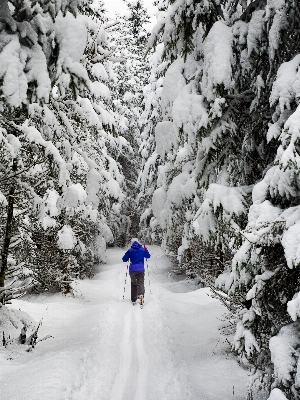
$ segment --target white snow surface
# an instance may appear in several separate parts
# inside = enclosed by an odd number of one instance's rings
[[[268,400],[287,400],[286,396],[283,393],[280,389],[276,388],[274,389],[273,389]]]
[[[59,294],[32,296],[22,300],[14,300],[10,307],[26,312],[38,322],[43,318],[39,333],[39,339],[49,335],[53,337],[39,343],[31,353],[8,348],[9,354],[0,348],[1,376],[1,398],[13,400],[68,400],[157,400],[197,400],[244,400],[246,396],[248,373],[238,365],[233,356],[229,355],[225,338],[220,336],[218,327],[225,310],[217,300],[210,297],[208,289],[199,289],[187,281],[173,278],[170,273],[172,266],[159,247],[149,245],[149,250],[152,255],[145,281],[146,285],[145,303],[143,311],[138,305],[132,306],[130,300],[130,284],[127,278],[125,297],[123,301],[126,265],[120,261],[125,250],[116,248],[107,250],[107,264],[98,266],[98,272],[93,279],[78,282],[76,286],[77,297],[65,297]]]

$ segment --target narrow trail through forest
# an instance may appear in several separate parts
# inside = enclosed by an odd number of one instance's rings
[[[145,305],[143,309],[130,303],[130,279],[127,280],[125,299],[122,301],[126,266],[120,260],[125,250],[119,249],[108,249],[107,264],[99,266],[98,272],[92,280],[78,282],[76,298],[48,295],[34,296],[25,300],[14,301],[12,306],[27,312],[38,322],[43,316],[40,338],[49,334],[55,337],[42,342],[30,353],[12,352],[10,361],[1,356],[1,398],[9,400],[152,400],[242,400],[246,399],[247,374],[228,352],[228,346],[219,334],[218,326],[225,311],[219,302],[209,297],[207,289],[198,289],[187,281],[174,278],[170,273],[172,266],[169,260],[163,256],[159,247],[150,246],[152,257],[149,263],[152,295],[146,278]]]

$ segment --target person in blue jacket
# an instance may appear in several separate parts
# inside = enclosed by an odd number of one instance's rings
[[[134,304],[138,298],[140,298],[142,303],[145,295],[144,280],[145,271],[144,264],[144,259],[150,259],[150,254],[145,245],[144,248],[135,237],[131,241],[131,247],[126,252],[122,259],[124,263],[130,260],[129,271],[130,276],[131,280],[131,300]]]

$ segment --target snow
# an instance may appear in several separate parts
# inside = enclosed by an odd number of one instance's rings
[[[196,187],[197,187],[195,179],[189,173],[188,168],[181,173],[175,177],[169,186],[168,195],[167,195],[169,203],[172,203],[178,206],[180,206],[183,200],[190,198],[196,193]]]
[[[282,244],[284,248],[285,256],[288,267],[291,268],[298,267],[300,260],[300,221],[298,221],[287,230],[283,235],[282,240]]]
[[[100,119],[103,124],[104,125],[108,125],[111,129],[115,124],[115,120],[113,116],[102,106],[99,104],[94,104],[93,106],[99,115],[98,116],[98,120],[100,116]]]
[[[249,357],[256,349],[256,351],[260,351],[259,345],[258,344],[254,336],[250,331],[250,330],[246,329],[241,321],[239,321],[236,328],[236,331],[234,339],[234,349],[238,349],[241,341],[244,342],[244,347],[247,354]]]
[[[271,279],[278,270],[274,270],[276,271],[265,271],[263,274],[255,276],[255,282],[256,282],[253,287],[249,290],[246,296],[246,300],[249,300],[254,299],[254,301],[257,296],[258,298],[259,292],[263,291],[265,285],[269,279]]]
[[[55,20],[55,28],[56,38],[59,44],[60,49],[59,53],[58,64],[63,64],[65,60],[69,58],[75,62],[79,62],[83,56],[87,41],[87,29],[85,23],[85,18],[82,16],[78,16],[75,18],[71,13],[67,13],[64,17],[60,11]]]
[[[297,267],[300,261],[300,224],[299,220],[300,210],[298,206],[289,208],[285,210],[275,206],[268,200],[266,200],[260,203],[266,196],[269,184],[274,175],[274,170],[276,173],[276,167],[272,167],[267,173],[263,181],[255,185],[253,192],[253,204],[250,208],[248,218],[248,227],[253,227],[254,229],[248,233],[244,233],[246,238],[253,243],[259,241],[267,233],[271,231],[275,224],[284,224],[286,229],[283,234],[281,240],[284,249],[286,261],[289,268]]]
[[[234,214],[239,215],[245,212],[244,198],[245,194],[242,188],[236,187],[229,187],[217,184],[211,184],[205,195],[205,198],[209,199],[212,203],[213,208],[215,212],[221,205],[225,211],[229,214]]]
[[[273,206],[271,202],[268,200],[266,200],[260,204],[255,204],[250,207],[249,215],[248,220],[249,218],[249,226],[255,226],[261,224],[261,225],[267,223],[273,223],[279,216],[281,211],[282,210],[278,207]]]
[[[258,10],[253,12],[252,17],[249,23],[248,28],[247,42],[248,52],[248,56],[250,56],[253,50],[256,50],[260,43],[263,32],[264,18],[263,18],[265,11],[263,10]]]
[[[8,203],[6,198],[4,194],[0,191],[0,204],[4,206],[7,206]]]
[[[56,222],[55,218],[51,218],[57,216],[60,214],[60,210],[58,206],[58,200],[60,199],[60,195],[56,191],[52,189],[48,189],[43,198],[43,200],[39,206],[39,220],[42,226],[45,230],[50,227],[54,227],[56,226]]]
[[[158,155],[163,158],[167,155],[171,153],[176,150],[177,146],[177,136],[174,130],[174,126],[172,122],[170,121],[162,121],[157,124],[155,128],[155,134],[156,150]]]
[[[21,144],[18,138],[12,134],[8,134],[7,136],[7,140],[10,146],[10,151],[13,159],[14,158],[18,155],[18,154],[20,150],[22,145]]]
[[[36,99],[48,102],[51,89],[51,82],[47,64],[49,55],[46,47],[50,45],[50,39],[48,44],[39,38],[34,28],[41,33],[48,36],[52,39],[54,44],[54,32],[50,33],[53,28],[55,32],[55,38],[58,43],[59,51],[57,63],[57,85],[63,94],[64,88],[69,85],[70,80],[69,73],[76,74],[80,78],[88,82],[88,77],[85,68],[79,63],[83,56],[87,40],[87,30],[84,17],[78,16],[76,19],[71,13],[67,12],[65,16],[59,11],[54,24],[46,14],[42,16],[37,16],[31,21],[33,26],[26,21],[18,22],[18,28],[21,38],[28,38],[32,42],[31,46],[24,45],[20,39],[18,34],[7,34],[1,31],[1,47],[0,72],[0,79],[3,80],[2,91],[10,106],[17,107],[28,101],[27,94],[29,84],[35,88],[33,95],[32,102]],[[62,74],[63,69],[68,72],[68,74]]]
[[[97,63],[93,65],[91,71],[95,78],[100,79],[106,81],[108,80],[108,75],[102,63]]]
[[[153,400],[157,399],[174,400],[220,400],[233,398],[233,390],[235,400],[245,400],[247,390],[247,371],[241,368],[232,356],[227,353],[229,349],[224,338],[219,335],[218,326],[225,308],[216,300],[208,296],[208,289],[199,289],[185,281],[172,278],[169,273],[173,267],[158,247],[148,246],[152,257],[149,262],[149,276],[146,280],[146,293],[144,310],[131,306],[129,298],[130,283],[127,279],[125,300],[121,300],[124,292],[125,266],[121,261],[124,249],[109,249],[107,253],[107,264],[100,266],[94,279],[81,281],[75,286],[76,297],[46,294],[13,301],[11,308],[25,311],[38,322],[43,318],[38,337],[49,335],[53,337],[39,343],[31,353],[15,351],[13,347],[7,349],[10,353],[10,360],[2,348],[0,356],[2,378],[1,395],[4,399],[58,400],[87,400]],[[149,284],[151,278],[151,295]]]
[[[76,183],[69,186],[66,190],[64,194],[64,206],[67,207],[72,207],[76,208],[77,206],[82,204],[86,201],[87,197],[86,191],[84,189],[80,183]]]
[[[208,124],[208,113],[203,103],[203,97],[191,91],[191,85],[187,85],[175,100],[173,106],[172,110],[172,114],[173,120],[178,129],[183,128],[183,132],[191,132],[200,130],[200,128],[204,127],[206,128]],[[191,136],[189,142],[194,143],[195,139]]]
[[[300,315],[300,294],[299,292],[295,294],[292,300],[287,303],[287,310],[293,321],[296,321]]]
[[[214,101],[216,96],[216,87],[223,84],[225,89],[230,89],[233,85],[231,63],[232,65],[232,48],[233,34],[231,28],[227,26],[221,21],[217,21],[210,30],[205,41],[204,50],[204,63],[202,85],[202,92],[208,101]]]
[[[159,187],[161,188],[156,189],[153,194],[152,197],[152,208],[153,214],[156,219],[160,225],[163,229],[166,227],[166,224],[164,223],[163,212],[167,198],[167,194],[165,188],[163,187]]]
[[[252,198],[253,204],[259,204],[263,202],[266,198],[268,193],[269,181],[268,176],[269,174],[267,173],[264,179],[256,184],[253,189],[252,194]]]
[[[276,388],[272,390],[269,398],[267,399],[270,400],[288,400],[287,398],[280,389]]]
[[[212,213],[211,204],[211,203],[208,199],[204,199],[203,203],[198,211],[195,216],[195,220],[193,222],[193,226],[196,234],[201,236],[202,237],[204,241],[208,241],[210,237],[210,233],[215,231],[217,226],[216,219]]]
[[[281,136],[282,145],[278,149],[277,156],[280,160],[280,164],[284,167],[288,167],[292,163],[299,168],[300,164],[298,152],[297,147],[297,142],[298,144],[300,133],[299,135],[300,112],[300,106],[298,106],[296,110],[287,120],[284,126],[284,130]]]
[[[101,97],[108,100],[111,98],[110,91],[108,87],[102,83],[97,81],[91,83],[91,90],[93,94],[97,97]]]
[[[162,100],[161,101],[162,113],[166,115],[171,113],[170,111],[174,101],[181,92],[186,85],[186,81],[182,74],[184,66],[184,62],[181,58],[173,62],[166,72],[163,83],[163,87],[161,95]]]
[[[28,85],[25,73],[23,72],[24,64],[25,66],[26,55],[21,49],[17,36],[18,35],[11,35],[8,43],[6,44],[1,53],[0,64],[0,79],[3,79],[2,90],[3,94],[6,96],[8,103],[12,106],[17,107],[26,102],[27,98],[27,91]]]
[[[63,165],[64,161],[60,154],[58,150],[53,144],[51,141],[48,141],[44,140],[41,134],[35,127],[31,126],[24,126],[24,131],[27,138],[29,142],[39,145],[43,146],[45,149],[46,154],[51,154],[56,162]]]
[[[51,217],[60,215],[59,214],[59,211],[57,206],[57,202],[60,197],[57,191],[52,189],[53,190],[47,190],[45,204],[46,211],[48,211]]]
[[[116,199],[120,199],[122,201],[123,197],[124,199],[124,195],[122,192],[119,184],[117,180],[114,179],[106,173],[103,172],[105,171],[101,171],[102,175],[106,177],[107,178],[107,182],[103,185],[109,195]]]
[[[36,92],[38,99],[44,99],[47,103],[49,100],[49,94],[51,90],[51,81],[48,74],[46,57],[43,51],[39,45],[34,45],[28,52],[28,58],[27,62],[26,67],[27,72],[26,73],[28,82],[36,82],[37,86]]]
[[[49,228],[55,228],[56,226],[56,221],[55,219],[50,217],[50,216],[46,214],[41,217],[40,220],[39,220],[43,229],[46,230]]]
[[[275,104],[278,100],[281,112],[283,112],[285,108],[290,109],[290,104],[299,93],[300,77],[299,64],[300,66],[300,56],[298,53],[291,61],[282,63],[279,68],[277,74],[276,80],[273,85],[270,100],[271,105]]]
[[[280,32],[282,28],[282,19],[286,19],[283,17],[286,17],[284,9],[279,12],[279,11],[276,12],[274,16],[272,25],[269,32],[269,52],[270,60],[274,60],[276,50],[278,50],[280,43]],[[283,8],[285,8],[285,4],[283,2]]]
[[[216,218],[214,214],[217,210],[221,208],[223,212],[223,216],[224,220],[231,220],[233,215],[240,215],[246,212],[244,199],[245,193],[242,187],[231,187],[218,184],[211,184],[204,195],[203,203],[195,215],[193,224],[196,234],[201,235],[204,240],[208,240],[211,232],[214,232],[217,226]]]
[[[269,345],[271,353],[271,359],[274,365],[274,368],[276,379],[286,387],[288,387],[292,380],[292,376],[297,366],[297,360],[295,356],[298,350],[300,342],[299,325],[299,321],[283,327],[276,336],[272,337]]]
[[[97,207],[99,203],[99,199],[98,194],[100,186],[100,183],[102,180],[100,173],[95,169],[90,169],[87,175],[87,181],[86,179],[87,189],[87,198],[86,200],[87,204],[91,203],[94,205],[93,206]]]
[[[57,243],[59,248],[63,250],[72,250],[75,246],[77,241],[75,237],[75,235],[72,229],[69,225],[65,225],[59,232],[58,230],[58,241]]]
[[[89,126],[95,126],[98,128],[102,128],[102,124],[101,123],[98,115],[95,110],[97,110],[95,106],[94,108],[91,102],[88,98],[79,98],[78,101],[83,110],[85,114],[85,118],[86,118],[89,124]]]

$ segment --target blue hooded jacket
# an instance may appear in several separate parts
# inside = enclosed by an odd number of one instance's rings
[[[144,267],[144,258],[150,258],[150,254],[147,249],[142,246],[141,244],[136,241],[134,241],[130,248],[124,255],[122,259],[126,263],[129,259],[130,261],[129,272],[142,272],[145,270]]]

